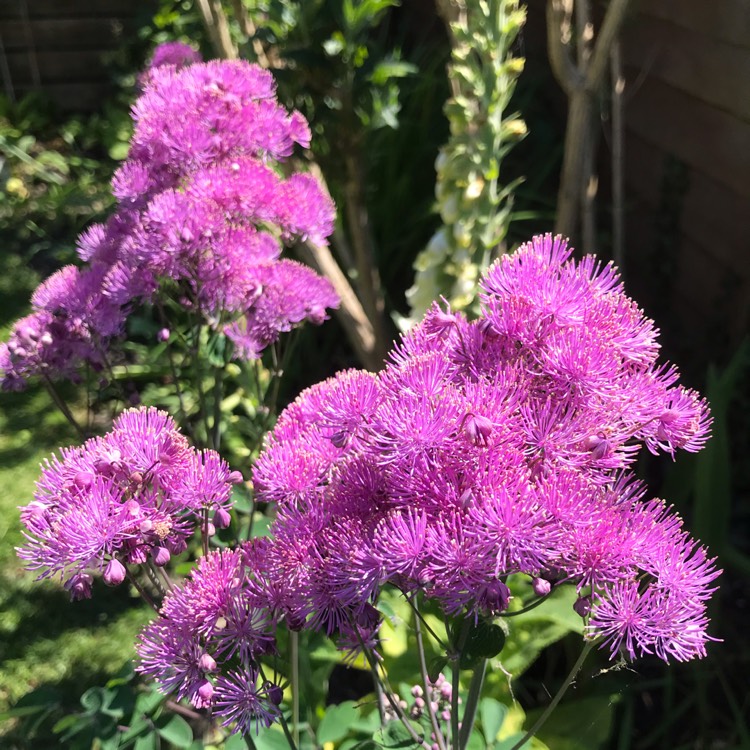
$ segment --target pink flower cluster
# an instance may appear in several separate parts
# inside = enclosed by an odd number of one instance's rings
[[[446,614],[482,618],[502,615],[510,605],[509,575],[527,575],[536,597],[546,597],[555,586],[570,584],[579,591],[575,609],[586,621],[586,633],[614,656],[654,653],[666,660],[703,657],[708,637],[706,607],[719,571],[705,549],[689,537],[677,515],[661,500],[643,501],[645,489],[629,470],[643,444],[652,451],[700,450],[711,423],[706,404],[696,393],[678,385],[676,369],[657,363],[656,330],[624,292],[614,268],[587,258],[576,264],[564,240],[545,235],[496,263],[482,280],[484,313],[475,322],[436,305],[401,342],[380,374],[349,370],[307,390],[283,412],[253,470],[257,500],[276,506],[272,538],[256,539],[233,552],[212,552],[193,573],[190,582],[167,597],[159,620],[144,630],[138,648],[143,672],[200,707],[210,708],[243,731],[273,721],[279,697],[259,671],[257,656],[272,649],[275,625],[324,631],[349,653],[376,646],[380,615],[374,605],[384,585],[438,602]]]
[[[289,113],[277,102],[272,74],[242,60],[190,64],[185,48],[154,56],[144,92],[133,107],[135,129],[128,158],[113,177],[113,192],[118,201],[117,211],[106,223],[90,227],[78,239],[78,253],[84,268],[67,267],[43,284],[33,298],[34,313],[16,324],[7,344],[0,344],[0,369],[4,389],[21,389],[31,376],[76,378],[84,362],[100,370],[111,338],[122,334],[126,317],[135,304],[167,298],[199,313],[213,328],[224,331],[235,343],[237,357],[256,358],[277,336],[306,320],[319,324],[339,301],[330,283],[299,263],[280,259],[282,243],[304,238],[323,245],[333,229],[334,205],[314,177],[299,172],[282,178],[276,165],[291,155],[295,143],[307,148],[311,136],[305,119],[297,112]]]
[[[168,415],[153,408],[125,411],[105,436],[88,440],[84,445],[60,450],[60,455],[46,462],[32,502],[20,510],[27,544],[17,551],[29,569],[40,572],[39,578],[59,575],[74,599],[90,598],[94,572],[101,572],[106,583],[115,586],[124,580],[128,566],[151,562],[157,566],[167,565],[171,555],[185,550],[198,522],[204,521],[204,532],[211,532],[211,525],[222,527],[229,525],[232,485],[243,480],[240,472],[232,472],[216,452],[194,450]]]
[[[655,328],[626,296],[613,268],[588,258],[576,265],[563,240],[541,236],[492,267],[483,281],[484,314],[475,322],[435,306],[402,342],[381,374],[349,370],[306,391],[282,415],[253,471],[258,500],[277,505],[272,539],[255,540],[233,553],[211,553],[185,587],[167,597],[160,620],[144,630],[139,647],[143,671],[200,706],[217,708],[242,728],[272,720],[274,707],[259,681],[255,655],[270,649],[275,625],[283,620],[291,629],[322,629],[349,652],[375,644],[380,617],[373,605],[385,584],[438,601],[447,614],[498,616],[508,608],[511,593],[506,580],[511,573],[527,575],[538,597],[567,582],[580,591],[576,609],[587,621],[587,633],[616,654],[622,650],[631,658],[646,653],[682,660],[704,655],[707,639],[706,603],[718,572],[706,553],[683,529],[681,520],[661,500],[642,501],[644,489],[627,470],[643,443],[652,451],[699,450],[711,423],[703,399],[678,385],[675,369],[658,365]],[[228,679],[245,702],[230,712],[223,697]]]
[[[363,610],[385,583],[437,600],[447,613],[501,614],[508,606],[510,593],[505,580],[511,574],[526,574],[540,592],[562,583],[574,584],[581,595],[577,610],[587,616],[589,636],[600,636],[614,655],[623,647],[630,658],[646,653],[682,660],[705,654],[707,603],[717,571],[713,561],[682,527],[682,521],[660,500],[643,501],[644,489],[628,470],[642,444],[652,451],[699,450],[711,425],[706,404],[696,393],[678,385],[676,369],[656,363],[658,348],[654,326],[624,293],[614,268],[587,258],[575,264],[563,239],[538,237],[491,267],[482,282],[483,315],[475,322],[435,306],[401,342],[385,370],[377,375],[351,370],[306,391],[282,415],[255,467],[254,480],[259,499],[278,505],[269,573],[285,591],[285,615],[292,621],[338,634],[346,645],[367,634],[352,632]]]

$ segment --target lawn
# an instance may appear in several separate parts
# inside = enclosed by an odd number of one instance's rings
[[[0,393],[0,533],[0,744],[17,748],[42,747],[44,730],[35,737],[29,736],[29,726],[24,727],[22,740],[17,721],[3,721],[5,712],[33,690],[54,708],[49,718],[54,719],[76,706],[79,697],[87,687],[101,683],[118,670],[133,653],[132,640],[149,615],[140,600],[132,597],[123,589],[110,590],[100,585],[95,590],[93,600],[70,604],[68,595],[57,582],[35,583],[35,576],[25,571],[15,554],[15,547],[22,543],[18,506],[27,504],[32,498],[40,463],[58,447],[75,442],[75,435],[44,389],[34,388],[22,393]],[[18,256],[6,255],[0,262],[0,297],[3,301],[0,323],[0,340],[5,340],[13,319],[24,314],[30,292],[39,279]]]

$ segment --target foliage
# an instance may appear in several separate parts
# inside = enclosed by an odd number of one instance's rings
[[[455,309],[465,309],[474,301],[479,277],[500,250],[509,228],[514,191],[519,181],[507,181],[504,162],[508,152],[526,135],[526,126],[517,113],[507,113],[518,76],[523,69],[524,61],[513,53],[513,46],[525,20],[525,12],[516,0],[493,0],[486,2],[469,2],[451,25],[453,48],[449,73],[454,93],[444,110],[450,123],[451,137],[438,156],[436,196],[443,225],[415,261],[415,283],[407,294],[412,310],[412,319],[418,319],[435,299],[443,295]]]

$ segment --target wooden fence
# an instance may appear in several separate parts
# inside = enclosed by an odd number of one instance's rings
[[[110,88],[109,76],[102,62],[102,57],[116,49],[133,29],[133,23],[139,3],[134,0],[0,0],[0,78],[3,92],[12,99],[18,99],[29,91],[42,90],[63,107],[74,110],[94,108]]]
[[[727,348],[733,348],[750,329],[750,46],[750,0],[643,0],[635,3],[623,30],[622,46],[626,80],[625,99],[625,158],[627,231],[626,268],[632,288],[672,311],[685,330],[703,330],[705,335],[723,338]],[[531,68],[548,67],[545,40],[545,0],[528,0],[526,50]],[[602,122],[602,158],[608,159],[609,122],[605,115]],[[600,190],[603,205],[609,200],[607,181],[602,179]],[[562,116],[565,99],[559,98],[560,107],[552,116]]]

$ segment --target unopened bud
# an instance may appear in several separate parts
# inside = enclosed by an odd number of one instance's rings
[[[267,682],[265,686],[267,695],[270,702],[274,705],[278,706],[281,704],[283,697],[283,692],[280,686],[270,682]]]
[[[474,444],[480,445],[485,445],[492,431],[492,422],[486,417],[469,413],[464,420],[464,430],[467,436]]]
[[[86,489],[90,487],[94,480],[94,474],[88,471],[80,471],[75,474],[74,480],[74,484],[78,487],[82,489]]]
[[[126,576],[126,567],[116,559],[112,558],[107,565],[103,574],[103,578],[106,584],[112,586],[120,585]]]
[[[198,664],[199,668],[205,672],[211,672],[215,670],[217,666],[216,661],[208,653],[204,653],[200,658]]]
[[[168,564],[171,558],[169,550],[164,547],[155,547],[151,552],[154,563],[157,567],[162,567]]]
[[[157,340],[161,342],[165,342],[169,340],[171,333],[168,328],[163,328],[158,331],[157,336]]]
[[[213,516],[213,523],[216,528],[228,528],[231,523],[231,515],[226,509],[222,507],[218,507]]]
[[[87,573],[79,573],[74,575],[64,583],[64,588],[70,592],[71,600],[74,601],[91,598],[91,591],[93,580],[92,576]]]
[[[539,577],[535,577],[532,581],[532,587],[534,592],[537,596],[541,597],[545,596],[549,594],[551,590],[551,583],[547,580]]]
[[[576,613],[583,618],[589,614],[591,610],[591,601],[589,597],[579,597],[573,605],[573,608]]]
[[[214,692],[214,688],[212,684],[209,680],[203,680],[197,690],[191,701],[196,708],[207,708],[210,706]]]

